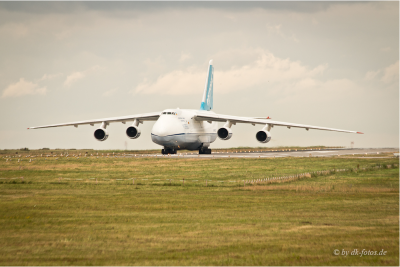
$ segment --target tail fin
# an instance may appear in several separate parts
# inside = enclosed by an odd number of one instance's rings
[[[201,104],[200,110],[206,110],[208,111],[213,109],[213,70],[214,72],[213,64],[213,60],[210,60],[209,65],[207,77],[205,87],[203,96]]]

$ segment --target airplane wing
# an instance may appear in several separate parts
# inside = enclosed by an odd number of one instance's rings
[[[233,124],[240,123],[246,123],[256,125],[254,124],[270,125],[271,127],[276,126],[285,126],[289,128],[293,127],[298,128],[304,128],[307,130],[311,129],[331,131],[351,133],[364,134],[360,132],[330,128],[315,126],[307,125],[292,123],[276,121],[269,119],[254,118],[244,117],[232,116],[228,115],[216,114],[199,113],[193,117],[198,121],[206,121],[229,122]]]
[[[145,121],[156,121],[159,117],[161,113],[162,112],[152,112],[154,113],[149,113],[132,115],[128,116],[116,117],[107,118],[91,120],[72,122],[59,124],[47,125],[43,126],[29,127],[28,129],[50,128],[52,127],[73,126],[78,127],[78,125],[84,125],[89,124],[93,126],[95,124],[100,123],[100,124],[104,122],[108,125],[110,123],[117,122],[121,122],[125,124],[127,122],[137,120],[140,122]]]

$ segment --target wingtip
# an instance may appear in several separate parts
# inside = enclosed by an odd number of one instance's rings
[[[213,64],[213,60],[212,59],[209,61],[209,65],[212,65]]]
[[[356,133],[359,134],[363,134],[365,133],[359,132]]]

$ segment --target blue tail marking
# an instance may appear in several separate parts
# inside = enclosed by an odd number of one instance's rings
[[[202,101],[201,104],[200,110],[204,110],[208,111],[213,109],[213,73],[214,69],[212,64],[212,60],[210,60],[210,64],[208,70],[206,83]]]

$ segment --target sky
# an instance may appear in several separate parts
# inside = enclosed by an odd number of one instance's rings
[[[203,92],[209,59],[214,61],[214,112],[222,114],[255,117],[270,117],[274,120],[349,130],[360,131],[364,135],[277,127],[272,128],[272,140],[266,144],[257,143],[254,135],[263,127],[244,124],[233,125],[233,137],[227,141],[217,139],[210,148],[249,146],[253,147],[300,146],[320,145],[349,147],[353,141],[355,147],[399,147],[399,2],[67,2],[0,2],[0,149],[31,148],[142,149],[162,149],[151,141],[152,121],[141,124],[142,135],[138,139],[130,140],[125,133],[127,125],[112,123],[107,129],[110,136],[105,142],[99,142],[92,136],[96,127],[88,126],[27,130],[28,127],[159,111],[169,108],[199,109]]]

